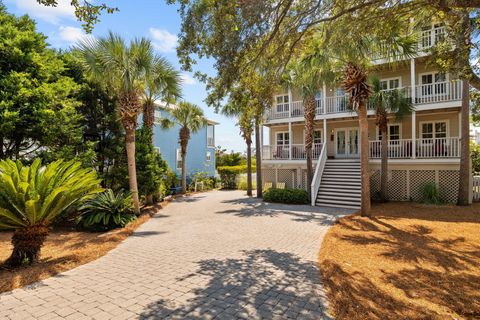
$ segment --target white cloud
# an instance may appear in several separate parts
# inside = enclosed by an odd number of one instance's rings
[[[90,40],[94,38],[94,36],[86,34],[83,30],[83,29],[75,27],[67,26],[61,26],[59,29],[59,33],[60,39],[66,42],[73,44],[77,42],[82,41]]]
[[[193,85],[197,84],[197,81],[190,75],[186,73],[182,73],[180,76],[181,79],[183,84],[189,85]]]
[[[17,6],[17,8],[23,11],[33,17],[38,18],[53,24],[58,24],[62,18],[75,18],[75,14],[73,6],[71,6],[71,0],[58,0],[58,3],[56,7],[47,6],[39,4],[36,0],[16,0],[12,2]]]
[[[153,28],[149,28],[149,33],[153,41],[153,44],[158,51],[163,52],[170,52],[174,51],[177,45],[178,40],[177,36],[165,30]]]

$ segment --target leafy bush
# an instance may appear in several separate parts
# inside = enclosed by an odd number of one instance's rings
[[[237,166],[228,166],[218,167],[217,170],[220,176],[221,181],[223,189],[236,189],[237,187],[237,179],[239,174],[246,173],[247,171],[247,166],[245,165],[239,165]],[[255,171],[255,167],[253,165],[252,168],[252,172]]]
[[[241,175],[238,180],[237,185],[237,189],[242,190],[247,190],[247,176],[245,175]],[[252,189],[254,189],[256,188],[256,184],[255,179],[252,179]]]
[[[195,186],[197,186],[197,190],[210,190],[215,188],[217,184],[217,179],[214,177],[208,175],[208,173],[204,172],[197,172],[192,176],[194,177],[190,177],[190,183],[188,187],[189,191],[195,191]]]
[[[87,201],[80,209],[81,213],[82,213],[78,220],[80,226],[93,231],[102,231],[116,228],[123,227],[130,222],[136,219],[136,217],[132,212],[132,202],[130,193],[119,192],[116,194],[110,189],[99,194],[94,198]]]
[[[479,144],[471,143],[470,147],[471,151],[472,168],[473,172],[480,172],[480,146]]]
[[[287,188],[285,189],[269,188],[263,195],[263,200],[269,202],[273,202],[293,204],[308,204],[309,200],[308,193],[303,189],[291,189]]]
[[[58,218],[72,211],[85,200],[104,190],[100,186],[100,180],[93,169],[82,168],[82,163],[72,161],[66,162],[59,160],[51,163],[46,166],[41,166],[41,161],[37,159],[29,166],[24,166],[20,161],[4,160],[0,161],[0,229],[16,230],[12,238],[13,252],[7,263],[12,266],[18,266],[26,262],[31,263],[38,260],[43,243],[48,233],[48,227]]]
[[[422,202],[428,204],[440,204],[441,202],[439,194],[439,189],[438,187],[435,183],[431,182],[426,184],[425,184],[422,189]]]

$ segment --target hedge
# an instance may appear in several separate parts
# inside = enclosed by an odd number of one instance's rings
[[[246,173],[247,171],[247,165],[239,165],[235,166],[221,166],[217,168],[217,172],[219,173],[223,188],[226,189],[236,189],[237,187],[237,178],[239,174]],[[252,166],[252,173],[256,170],[255,166]]]
[[[285,189],[269,188],[263,195],[263,200],[267,202],[272,202],[292,204],[308,204],[309,200],[308,193],[303,189],[291,189],[287,188]]]

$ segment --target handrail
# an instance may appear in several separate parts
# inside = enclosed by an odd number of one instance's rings
[[[314,176],[312,180],[311,187],[311,205],[315,207],[316,198],[320,185],[320,184],[324,169],[327,158],[326,145],[326,143],[323,143],[321,150],[321,152],[317,163]]]

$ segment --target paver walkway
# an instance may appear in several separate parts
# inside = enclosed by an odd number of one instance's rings
[[[0,319],[162,319],[166,318],[181,319],[257,319],[261,318],[270,319],[325,319],[323,309],[324,302],[316,262],[321,241],[328,227],[337,217],[332,213],[340,211],[307,207],[265,204],[255,199],[248,199],[239,191],[212,191],[175,201],[142,226],[129,238],[105,256],[95,261],[30,286],[0,295]]]

